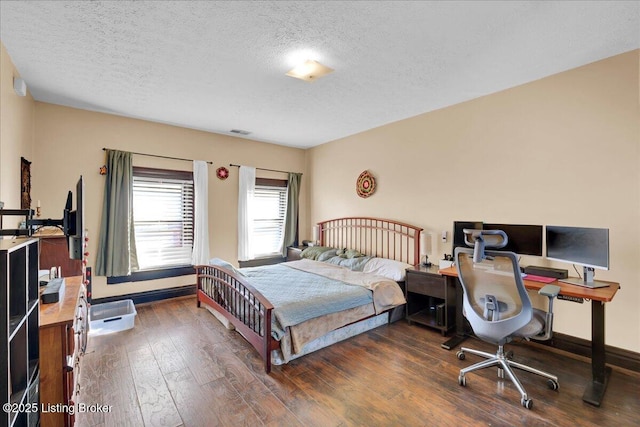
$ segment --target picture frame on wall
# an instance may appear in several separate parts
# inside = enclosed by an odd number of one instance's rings
[[[21,188],[20,192],[21,196],[21,209],[30,209],[31,205],[31,197],[30,193],[31,187],[31,177],[30,170],[31,162],[21,156]]]

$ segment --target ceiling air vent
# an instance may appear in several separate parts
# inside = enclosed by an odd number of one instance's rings
[[[233,129],[229,131],[232,133],[243,135],[249,135],[251,132],[244,130],[237,129]]]

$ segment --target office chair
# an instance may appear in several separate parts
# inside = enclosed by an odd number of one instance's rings
[[[549,373],[512,361],[512,352],[504,353],[504,345],[517,338],[545,340],[552,336],[553,300],[560,290],[559,286],[547,285],[538,292],[549,298],[549,308],[547,312],[533,308],[522,279],[516,255],[512,252],[489,250],[484,248],[502,248],[507,244],[508,238],[504,231],[498,230],[465,230],[465,243],[473,248],[458,247],[455,251],[455,261],[459,279],[464,290],[463,305],[464,313],[477,337],[487,342],[499,345],[496,355],[463,347],[457,354],[458,359],[464,360],[466,352],[489,359],[460,370],[458,381],[461,386],[466,386],[466,373],[494,366],[498,366],[498,377],[503,379],[505,372],[521,394],[521,404],[528,409],[532,409],[533,403],[514,373],[512,367],[536,374],[548,379],[547,384],[553,391],[558,389],[558,378]]]

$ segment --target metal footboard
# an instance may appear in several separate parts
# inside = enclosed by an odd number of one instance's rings
[[[271,322],[273,306],[267,299],[250,285],[240,276],[221,267],[210,265],[196,266],[197,282],[197,303],[199,308],[203,302],[226,317],[241,334],[259,353],[263,359],[266,373],[271,371],[271,360],[270,351],[277,342],[271,338]]]

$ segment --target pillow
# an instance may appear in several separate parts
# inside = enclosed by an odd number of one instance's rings
[[[361,254],[361,256],[343,259],[340,265],[349,269],[353,271],[363,271],[364,267],[370,258]]]
[[[365,255],[358,251],[354,249],[350,249],[352,250],[347,250],[345,253],[347,258],[349,259],[354,258],[364,257]]]
[[[325,251],[318,255],[316,259],[316,260],[321,262],[325,262],[329,259],[336,256],[337,250],[338,249],[331,249],[326,251]]]
[[[362,272],[369,273],[383,276],[395,281],[405,281],[406,269],[412,267],[412,265],[399,261],[388,259],[375,257],[370,259],[365,265]]]
[[[342,261],[346,260],[347,259],[340,257],[342,256],[335,255],[333,256],[328,257],[324,259],[322,261],[330,264],[341,265]]]
[[[348,259],[360,257],[366,256],[365,255],[354,249],[348,249],[344,248],[342,249],[338,249],[335,255]]]
[[[246,276],[241,271],[228,262],[218,258],[211,258],[208,264],[223,268],[240,276]]]
[[[321,246],[311,246],[304,249],[301,253],[301,257],[304,258],[313,260],[317,260],[318,256],[319,256],[324,252],[331,250],[333,248]]]

